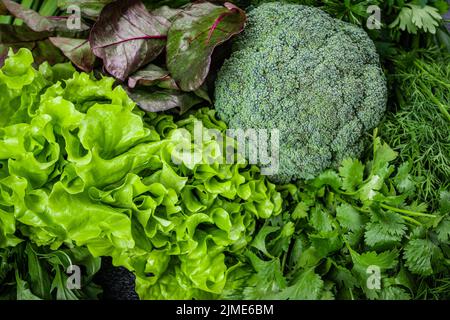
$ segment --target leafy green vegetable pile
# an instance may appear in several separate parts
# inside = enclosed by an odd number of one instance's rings
[[[449,8],[445,0],[325,0],[284,0],[290,5],[264,0],[238,0],[231,3],[185,1],[42,0],[0,1],[0,299],[90,299],[103,298],[94,277],[101,267],[100,257],[111,257],[114,265],[124,267],[136,276],[135,287],[140,299],[450,299],[450,37],[442,16]],[[226,136],[228,126],[245,129],[246,114],[259,121],[250,128],[273,128],[277,117],[288,123],[279,153],[301,152],[301,159],[282,166],[284,185],[262,175],[258,167],[247,163],[239,153],[231,164],[224,160],[228,145],[237,150],[235,141]],[[74,2],[81,7],[81,20],[77,30],[69,28],[66,9]],[[339,47],[344,43],[333,40],[333,33],[348,40],[341,52],[313,44],[320,39]],[[68,286],[74,279],[69,271],[75,266],[81,267],[81,287]],[[317,30],[317,20],[328,22],[334,33]],[[309,139],[296,148],[290,141],[302,136]],[[285,32],[285,24],[303,32]],[[272,86],[276,81],[284,82],[277,91]],[[379,7],[382,20],[373,20]],[[308,56],[305,44],[316,54]],[[263,111],[261,101],[271,101]],[[297,72],[311,76],[304,80]],[[366,75],[376,80],[367,82]]]
[[[102,289],[92,282],[92,278],[100,268],[100,258],[94,258],[86,248],[81,247],[67,248],[59,250],[53,250],[47,247],[39,247],[33,244],[24,242],[14,247],[9,247],[0,251],[0,295],[1,299],[35,300],[46,299],[71,300],[84,299],[96,299]],[[80,279],[80,283],[70,279],[70,273],[74,272],[75,265],[82,268],[85,276]],[[67,286],[68,282],[74,286],[72,287]]]
[[[17,49],[24,47],[31,49],[37,62],[50,61],[55,63],[64,61],[68,59],[81,70],[89,72],[95,69],[126,83],[129,95],[145,111],[164,111],[175,108],[181,113],[203,102],[211,102],[204,83],[210,69],[213,51],[218,46],[242,31],[246,18],[244,11],[228,1],[223,5],[206,2],[189,3],[189,1],[143,1],[138,0],[118,1],[109,0],[95,1],[78,0],[77,2],[49,0],[53,3],[43,3],[39,13],[25,3],[21,5],[11,0],[0,0],[0,14],[4,11],[23,23],[13,25],[3,24],[0,16],[0,65],[6,56],[9,48]],[[79,6],[80,10],[79,15],[66,15],[71,6]],[[164,50],[166,57],[165,62],[158,58]],[[54,17],[59,8],[64,15]],[[79,26],[73,26],[76,20]]]
[[[137,290],[142,298],[187,298],[221,292],[226,280],[227,270],[237,262],[225,261],[225,253],[241,252],[250,240],[256,225],[256,218],[265,218],[281,213],[281,197],[273,185],[261,176],[256,167],[248,167],[243,164],[207,164],[206,157],[214,157],[219,143],[205,131],[202,145],[194,145],[190,137],[183,138],[180,128],[192,133],[196,120],[212,128],[223,129],[226,125],[215,120],[213,112],[203,108],[194,116],[175,122],[170,116],[144,113],[138,110],[122,88],[113,86],[113,78],[95,79],[84,73],[77,73],[68,65],[51,66],[42,64],[37,72],[31,65],[33,61],[30,50],[22,49],[15,55],[11,53],[0,73],[2,123],[0,139],[1,187],[0,227],[2,246],[16,245],[26,238],[41,246],[48,245],[53,249],[61,247],[86,246],[94,256],[112,256],[114,263],[135,271],[137,278]],[[206,150],[200,162],[175,165],[172,161],[172,155],[180,144],[192,143],[193,148]]]
[[[291,184],[280,187],[286,206],[282,215],[268,219],[259,231],[246,254],[253,268],[243,267],[230,277],[230,290],[226,291],[225,297],[252,299],[358,299],[365,298],[374,299],[449,298],[449,282],[450,192],[441,192],[440,209],[432,214],[428,213],[426,204],[416,201],[416,178],[410,174],[411,165],[407,162],[397,167],[391,164],[397,157],[397,153],[375,136],[373,143],[373,155],[371,160],[365,164],[356,159],[346,158],[338,171],[330,170],[325,171],[314,179],[298,185]],[[382,274],[378,284],[373,276],[373,272]]]

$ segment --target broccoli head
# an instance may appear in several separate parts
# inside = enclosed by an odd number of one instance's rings
[[[328,167],[335,167],[346,157],[359,155],[363,148],[362,144],[364,133],[377,125],[385,111],[387,96],[386,82],[374,44],[362,28],[333,18],[319,9],[295,4],[266,3],[250,11],[246,28],[236,41],[230,58],[226,60],[217,77],[215,91],[215,107],[219,115],[233,129],[279,129],[280,136],[278,173],[272,176],[273,180],[280,182],[312,178]]]

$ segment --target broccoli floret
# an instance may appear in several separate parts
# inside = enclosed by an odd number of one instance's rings
[[[386,82],[374,44],[365,32],[359,27],[334,19],[319,9],[295,4],[266,3],[250,11],[246,28],[236,41],[231,57],[225,62],[218,75],[215,91],[215,106],[219,115],[232,129],[280,129],[279,172],[271,177],[277,182],[286,182],[301,178],[306,179],[314,177],[326,168],[335,167],[346,157],[360,155],[363,134],[378,124],[386,108],[387,93]]]

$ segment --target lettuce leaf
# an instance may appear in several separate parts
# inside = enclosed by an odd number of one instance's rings
[[[33,60],[30,50],[22,49],[15,55],[12,51],[0,72],[0,111],[2,118],[0,125],[0,248],[14,246],[27,238],[40,246],[48,246],[55,250],[64,245],[87,248],[93,256],[112,256],[114,264],[124,266],[135,273],[138,294],[144,299],[191,298],[209,298],[219,295],[224,288],[228,273],[253,237],[257,219],[278,215],[282,209],[282,200],[274,185],[261,176],[258,169],[243,162],[227,164],[220,152],[222,146],[211,129],[224,133],[227,126],[215,118],[214,111],[204,108],[175,122],[171,116],[139,111],[121,86],[114,87],[114,79],[105,77],[98,80],[91,74],[74,72],[70,65],[43,65],[37,70],[32,67]],[[180,145],[202,156],[194,161],[174,157]],[[194,129],[199,124],[203,125],[201,142],[194,140]]]

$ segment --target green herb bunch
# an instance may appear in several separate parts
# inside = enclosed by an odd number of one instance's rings
[[[396,67],[396,73],[391,76],[391,81],[394,85],[397,104],[387,117],[380,128],[380,132],[384,140],[388,142],[393,148],[399,152],[399,158],[403,161],[410,161],[412,165],[412,173],[423,177],[417,190],[417,194],[422,200],[430,203],[433,208],[437,208],[440,190],[449,190],[450,184],[450,55],[444,54],[440,56],[427,54],[422,58],[410,58],[412,54],[405,54],[397,58]]]
[[[329,170],[324,172],[316,178],[297,185],[287,185],[278,187],[286,199],[291,199],[282,215],[268,219],[260,229],[246,254],[245,264],[231,275],[223,297],[229,298],[266,299],[416,299],[427,298],[444,299],[449,298],[450,268],[450,193],[445,191],[440,194],[440,208],[431,214],[426,203],[416,201],[416,194],[420,179],[411,174],[411,164],[407,162],[399,166],[393,166],[398,154],[375,135],[371,160],[364,164],[355,159],[345,159],[338,171]]]

